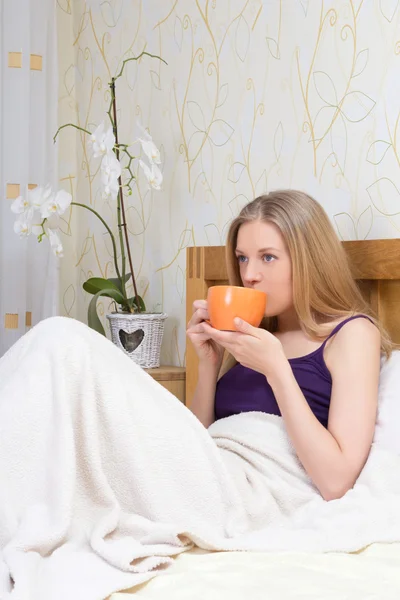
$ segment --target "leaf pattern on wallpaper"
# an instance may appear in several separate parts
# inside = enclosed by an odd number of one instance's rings
[[[228,204],[231,214],[232,217],[236,217],[239,213],[242,208],[249,202],[248,198],[243,194],[237,194],[233,199],[228,202]]]
[[[346,169],[347,151],[348,145],[348,141],[347,126],[344,118],[342,114],[340,114],[333,124],[330,130],[331,147],[336,159],[343,174]]]
[[[323,139],[326,134],[331,126],[332,122],[337,110],[335,106],[324,106],[319,109],[316,115],[315,119],[313,123],[313,128],[314,136],[313,139],[310,131],[309,141],[317,141]]]
[[[366,48],[359,52],[358,52],[355,63],[352,77],[354,78],[358,76],[363,73],[367,65],[369,58],[369,48]]]
[[[356,228],[357,230],[357,240],[363,240],[367,239],[373,225],[373,214],[371,206],[369,206],[358,216]]]
[[[79,48],[76,54],[76,60],[75,71],[78,76],[79,76],[80,82],[83,82],[85,75],[85,70],[86,62],[83,50]]]
[[[74,286],[71,283],[65,290],[63,294],[63,301],[62,299],[64,309],[67,316],[70,316],[75,304],[76,300],[76,294]]]
[[[341,111],[348,121],[355,123],[364,120],[372,111],[375,106],[376,102],[366,94],[360,91],[353,91],[346,94],[344,97]]]
[[[367,192],[375,209],[384,216],[392,217],[400,214],[400,194],[399,190],[393,181],[385,176],[377,180],[369,186],[367,188]]]
[[[307,16],[309,5],[309,0],[299,0],[301,6],[303,10],[305,16]]]
[[[204,226],[204,231],[207,239],[208,245],[213,246],[219,246],[223,244],[221,234],[217,225],[213,223],[208,224]]]
[[[375,140],[370,146],[368,150],[366,160],[370,163],[374,165],[380,164],[383,160],[387,152],[392,146],[392,144],[386,141],[382,140]]]
[[[187,104],[189,118],[194,127],[199,131],[204,132],[206,131],[206,122],[203,110],[198,102],[194,101],[188,101]]]
[[[160,76],[156,71],[152,70],[150,70],[150,72],[151,80],[154,86],[157,90],[161,90],[161,87]]]
[[[229,169],[228,174],[228,180],[232,182],[233,183],[237,183],[240,179],[242,175],[244,170],[246,169],[246,165],[243,163],[238,161],[233,163]]]
[[[237,25],[235,35],[235,47],[236,53],[240,60],[244,62],[247,56],[249,48],[250,42],[250,28],[247,21],[243,15],[240,15]]]
[[[188,161],[193,161],[197,156],[199,152],[203,145],[207,135],[204,131],[195,131],[190,137],[188,141],[187,148]]]
[[[397,10],[400,4],[400,0],[379,0],[379,4],[380,10],[382,14],[388,22],[392,22],[392,21]]]
[[[355,224],[353,219],[351,215],[345,212],[341,212],[334,215],[334,219],[340,239],[344,241],[352,240],[357,239],[357,232]]]
[[[279,162],[281,156],[284,140],[284,134],[282,122],[279,122],[275,130],[274,137],[274,152],[276,160],[276,162]]]
[[[187,247],[192,243],[193,243],[192,230],[187,228],[185,228],[181,233],[179,238],[178,247],[179,250],[185,249]]]
[[[123,8],[124,0],[109,0],[100,2],[101,13],[105,24],[109,27],[115,27],[121,18]]]
[[[270,37],[266,37],[267,45],[269,51],[272,57],[278,60],[280,60],[281,56],[280,55],[280,51],[279,46],[276,40]]]
[[[314,84],[318,95],[327,105],[336,107],[338,104],[338,99],[336,90],[335,85],[332,79],[326,72],[320,71],[315,71],[313,74]]]
[[[176,287],[181,303],[183,302],[185,294],[185,276],[183,270],[179,264],[178,264],[176,269],[175,282]]]
[[[177,14],[175,18],[174,29],[174,38],[177,46],[180,52],[182,50],[183,36],[183,25],[182,21]]]
[[[75,66],[71,64],[65,72],[63,78],[63,79],[65,90],[68,96],[71,96],[74,90],[75,86],[75,71],[76,67]]]
[[[72,14],[71,1],[73,0],[57,0],[57,4],[60,9],[67,14],[70,15]]]
[[[217,108],[221,108],[224,104],[225,103],[228,96],[229,88],[228,83],[225,83],[220,87],[218,95],[218,99]]]
[[[226,144],[231,138],[234,132],[233,127],[223,119],[217,119],[212,122],[209,132],[209,136],[212,142],[216,146],[222,146]]]
[[[267,173],[265,169],[264,169],[261,174],[256,183],[255,188],[255,196],[257,197],[260,195],[267,193],[268,189],[268,184],[267,186],[268,178]]]

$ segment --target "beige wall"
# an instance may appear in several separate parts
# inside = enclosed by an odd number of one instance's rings
[[[326,209],[343,239],[400,237],[400,8],[397,0],[332,1],[310,0],[184,0],[111,0],[107,2],[57,0],[60,41],[60,124],[73,121],[91,129],[103,119],[108,106],[107,84],[124,59],[145,50],[163,56],[168,66],[151,59],[129,64],[117,87],[121,142],[134,140],[137,117],[148,128],[162,153],[164,181],[162,192],[148,191],[142,177],[129,200],[129,226],[137,275],[149,309],[164,309],[169,315],[163,347],[163,363],[183,364],[185,347],[184,287],[185,273],[185,248],[189,245],[223,244],[227,225],[242,205],[267,189],[290,187],[303,189],[316,197]],[[65,313],[85,320],[89,297],[81,291],[81,284],[88,275],[112,275],[109,241],[99,226],[84,210],[74,209],[74,220],[65,225],[69,243],[62,264],[61,302]],[[96,171],[99,163],[91,159],[81,135],[69,130],[60,137],[60,173],[67,189],[72,189],[78,201],[92,203],[108,221],[115,222],[113,207],[102,201]]]

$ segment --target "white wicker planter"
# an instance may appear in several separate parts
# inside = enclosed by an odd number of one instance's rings
[[[156,313],[152,314],[142,313],[131,314],[125,313],[112,313],[106,315],[110,323],[112,341],[137,364],[144,368],[160,367],[160,352],[164,329],[164,322],[167,317],[166,313]]]

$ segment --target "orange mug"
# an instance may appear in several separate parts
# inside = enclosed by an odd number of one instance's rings
[[[210,323],[215,329],[231,331],[237,330],[234,324],[234,318],[238,317],[249,323],[255,327],[259,326],[265,314],[267,298],[267,293],[255,289],[236,286],[222,285],[209,287],[207,299],[208,303],[208,311],[210,318]]]

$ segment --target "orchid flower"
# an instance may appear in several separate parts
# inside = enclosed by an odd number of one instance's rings
[[[51,249],[52,249],[55,256],[59,258],[63,257],[63,247],[60,238],[58,234],[55,230],[49,228],[48,233]]]
[[[121,164],[112,151],[103,156],[101,167],[101,180],[103,187],[103,194],[106,199],[111,196],[114,201],[119,193],[119,177],[121,176],[122,170]]]
[[[31,219],[33,215],[26,212],[21,214],[14,224],[14,232],[20,236],[21,238],[29,236],[32,230],[32,226]]]
[[[111,152],[112,152],[116,142],[112,127],[110,126],[106,132],[104,124],[105,123],[101,123],[93,133],[91,136],[91,141],[93,153],[93,157],[98,158],[96,157],[104,156]]]
[[[11,211],[15,214],[21,215],[22,214],[26,213],[31,210],[32,210],[32,205],[29,199],[26,199],[22,196],[20,196],[15,199],[11,205]]]
[[[145,163],[141,160],[139,160],[139,163],[142,168],[147,180],[152,187],[157,190],[161,190],[161,184],[163,180],[163,177],[161,172],[157,165],[153,163],[150,167]]]
[[[54,214],[62,215],[67,210],[70,205],[72,201],[72,197],[69,193],[62,189],[54,195],[50,195],[47,201],[46,201],[41,205],[40,210],[42,218],[47,218]]]
[[[142,135],[137,139],[141,144],[143,150],[150,162],[151,163],[161,164],[160,152],[154,143],[150,134],[140,125],[139,126]]]
[[[40,186],[28,191],[28,198],[33,208],[39,210],[41,209],[42,205],[49,201],[52,195],[52,191],[50,185],[45,186],[44,188]]]

